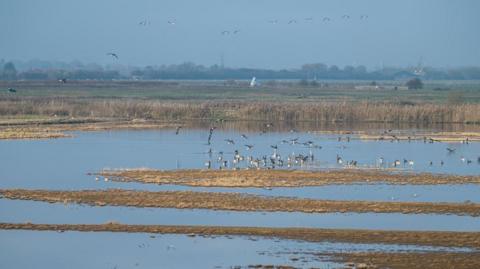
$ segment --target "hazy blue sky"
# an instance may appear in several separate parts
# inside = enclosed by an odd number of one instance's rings
[[[416,65],[421,56],[426,65],[438,67],[480,65],[480,1],[476,0],[245,0],[38,0],[0,0],[0,58],[26,60],[34,58],[48,60],[94,62],[105,64],[115,61],[105,53],[112,51],[119,54],[119,63],[133,65],[154,65],[179,63],[189,61],[207,65],[218,63],[223,53],[226,66],[281,68],[297,67],[304,63],[321,62],[340,65],[365,65],[371,68],[383,64],[397,66]],[[222,30],[240,29],[239,34],[221,35]],[[148,20],[152,23],[146,27],[138,25],[141,20]],[[331,17],[331,21],[326,23],[321,20],[325,17]],[[360,20],[360,15],[368,15],[368,20]],[[347,20],[340,18],[347,13],[351,18]],[[167,24],[168,20],[176,20],[176,25]],[[296,19],[298,23],[287,24],[291,19]],[[269,20],[278,20],[278,24],[270,24]],[[310,22],[305,21],[309,17],[314,19]]]

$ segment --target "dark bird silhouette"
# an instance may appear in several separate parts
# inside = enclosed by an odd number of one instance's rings
[[[117,54],[115,53],[112,52],[105,54],[113,57],[118,60],[119,58]]]
[[[16,93],[17,92],[16,89],[12,88],[10,88],[9,87],[8,92],[12,93]]]
[[[67,83],[67,79],[65,78],[61,78],[63,79],[59,79],[58,81],[64,84]]]
[[[180,130],[182,127],[180,126],[179,125],[176,129],[176,130],[175,134],[178,135]]]

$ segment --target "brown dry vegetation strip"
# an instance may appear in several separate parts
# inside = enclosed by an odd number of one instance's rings
[[[143,233],[176,234],[199,235],[205,236],[210,235],[215,235],[220,236],[227,235],[272,237],[284,239],[300,240],[312,242],[333,241],[338,242],[394,244],[451,247],[466,247],[476,249],[480,249],[480,232],[447,232],[425,231],[393,231],[371,230],[328,229],[310,228],[287,228],[253,227],[215,226],[152,225],[132,225],[115,223],[97,224],[43,224],[21,223],[0,223],[0,229],[7,230],[73,231],[92,232],[120,232]]]
[[[197,119],[214,119],[219,117],[232,120],[304,121],[325,122],[404,122],[424,124],[439,123],[480,123],[480,104],[453,104],[449,105],[441,104],[421,103],[409,105],[387,102],[354,102],[328,102],[315,100],[310,102],[280,101],[261,102],[243,101],[194,101],[130,100],[112,99],[103,100],[74,98],[36,97],[38,98],[16,98],[0,100],[0,115],[33,115],[42,116],[59,115],[71,117],[88,117],[92,116],[110,118],[140,118],[160,120]]]
[[[71,137],[71,135],[56,131],[52,131],[45,129],[35,129],[31,128],[25,129],[10,128],[8,129],[0,130],[0,139],[49,139],[60,138]]]
[[[430,133],[419,134],[403,135],[396,135],[370,134],[366,133],[362,134],[359,134],[358,139],[363,140],[384,140],[391,141],[400,140],[404,141],[415,140],[425,140],[437,142],[464,142],[468,140],[470,142],[480,142],[480,133],[455,132],[449,132],[435,133]]]
[[[85,121],[81,121],[65,122],[61,120],[49,122],[45,124],[41,121],[37,124],[20,125],[15,125],[15,127],[7,127],[10,125],[0,126],[0,139],[35,139],[52,138],[71,137],[71,135],[65,134],[62,132],[71,131],[97,131],[112,130],[135,129],[141,130],[148,129],[154,129],[173,128],[179,124],[177,123],[172,123],[153,121],[135,120],[121,121],[117,120],[96,122],[93,120],[89,120],[85,119]]]
[[[357,169],[316,171],[294,170],[179,170],[172,170],[168,171],[141,169],[123,170],[103,171],[98,174],[116,181],[130,181],[146,183],[163,184],[169,184],[206,187],[290,187],[317,186],[338,184],[379,183],[419,185],[450,184],[480,184],[480,176],[443,175],[423,173],[419,174],[415,173],[392,173],[381,171],[368,171]]]
[[[107,205],[116,206],[150,207],[165,208],[190,209],[201,209],[243,211],[294,212],[315,213],[344,212],[354,212],[363,213],[372,212],[377,213],[434,214],[446,214],[480,216],[480,204],[475,204],[411,202],[386,202],[364,201],[347,201],[300,199],[284,197],[270,197],[233,193],[196,192],[186,191],[173,191],[155,192],[124,190],[113,189],[109,190],[58,191],[44,190],[32,190],[14,189],[12,190],[0,190],[0,196],[10,199],[30,200],[63,203],[79,203],[97,206],[103,206]]]
[[[480,252],[468,253],[436,252],[415,253],[411,252],[407,253],[395,253],[373,252],[363,252],[361,253],[333,253],[327,256],[332,256],[334,261],[341,262],[352,262],[357,264],[364,264],[368,266],[363,268],[381,268],[404,269],[476,269],[480,268]],[[325,256],[324,252],[318,255]]]

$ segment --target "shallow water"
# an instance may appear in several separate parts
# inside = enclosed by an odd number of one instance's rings
[[[358,200],[381,201],[405,201],[428,202],[448,202],[461,203],[467,200],[476,203],[480,203],[480,185],[470,184],[458,185],[397,185],[383,184],[335,185],[304,187],[286,187],[266,189],[267,188],[235,188],[213,187],[195,187],[172,185],[164,185],[146,184],[127,182],[108,182],[98,181],[95,188],[102,189],[113,188],[152,191],[170,191],[174,190],[183,191],[208,192],[246,193],[267,196],[277,196],[316,199],[339,200]]]
[[[290,227],[304,227],[342,229],[416,230],[457,231],[480,231],[480,223],[477,218],[468,216],[441,215],[427,214],[410,214],[388,213],[381,214],[369,213],[339,213],[317,214],[290,212],[241,212],[217,210],[191,209],[136,208],[132,207],[115,207],[111,206],[95,207],[73,204],[52,204],[44,202],[0,199],[0,222],[22,223],[26,222],[56,224],[100,224],[115,221],[126,224],[192,225],[225,226]]]
[[[473,175],[480,175],[480,164],[476,162],[480,154],[480,143],[458,144],[411,142],[396,142],[351,140],[351,142],[338,142],[335,136],[300,133],[246,133],[248,139],[241,138],[239,133],[228,131],[214,131],[211,145],[207,145],[208,130],[183,130],[176,136],[174,130],[116,131],[94,132],[76,132],[74,138],[68,138],[49,140],[4,140],[0,142],[0,188],[91,188],[99,187],[85,173],[90,172],[97,172],[102,169],[131,168],[145,167],[159,169],[196,168],[204,168],[205,161],[212,159],[215,169],[220,165],[217,161],[219,151],[224,152],[224,159],[231,163],[234,150],[238,149],[241,155],[261,158],[264,154],[269,156],[274,152],[270,145],[278,145],[278,152],[285,160],[290,153],[307,155],[311,151],[314,157],[314,164],[301,167],[305,169],[330,168],[340,167],[336,160],[337,153],[344,161],[356,160],[361,167],[374,167],[379,165],[379,158],[384,157],[384,166],[390,166],[394,160],[414,160],[413,167],[400,165],[400,169],[421,172],[446,173]],[[300,142],[311,140],[322,149],[311,149],[302,145],[280,144],[283,139],[298,138]],[[236,144],[231,146],[225,142],[228,137],[234,139]],[[447,152],[446,147],[457,148],[453,155]],[[243,144],[251,144],[255,147],[248,152]],[[213,152],[211,158],[207,153],[210,148]],[[472,163],[466,164],[470,159]],[[442,160],[444,165],[439,165]]]
[[[337,268],[342,264],[323,261],[314,253],[327,252],[331,253],[349,251],[369,251],[382,250],[386,252],[433,251],[466,251],[466,249],[372,244],[357,244],[335,243],[328,242],[316,243],[272,239],[241,236],[229,237],[188,237],[184,235],[164,235],[140,233],[78,232],[66,232],[62,233],[41,231],[0,231],[0,259],[4,268],[151,268],[231,268],[231,266],[245,266],[257,264],[289,265],[298,267]]]

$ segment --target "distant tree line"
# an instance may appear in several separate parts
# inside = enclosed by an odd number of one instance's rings
[[[215,65],[208,67],[188,62],[176,65],[149,66],[133,68],[121,66],[105,68],[96,64],[84,65],[80,63],[60,65],[62,68],[52,66],[45,63],[34,68],[17,71],[14,63],[1,60],[0,65],[0,80],[40,80],[63,79],[83,80],[142,79],[146,80],[167,79],[196,79],[201,80],[218,79],[222,80],[243,79],[250,79],[254,76],[263,80],[286,79],[316,80],[327,79],[352,80],[397,80],[402,79],[406,80],[418,77],[415,73],[413,68],[399,68],[389,67],[369,72],[365,66],[346,66],[342,68],[335,65],[328,65],[320,63],[306,64],[300,68],[275,70],[252,68],[232,68]],[[433,68],[423,68],[422,80],[480,80],[480,67],[464,67],[462,68],[441,69]]]

